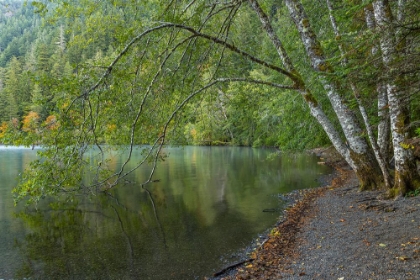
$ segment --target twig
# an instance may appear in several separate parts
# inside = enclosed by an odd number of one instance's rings
[[[227,267],[221,270],[220,271],[213,274],[214,277],[217,277],[223,274],[227,271],[231,269],[235,268],[245,263],[254,261],[256,259],[251,258],[243,261],[238,262]]]

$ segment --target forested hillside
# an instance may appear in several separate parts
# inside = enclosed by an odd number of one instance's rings
[[[23,3],[22,1],[10,0],[3,1],[0,5],[0,26],[1,30],[0,37],[0,67],[5,67],[12,57],[22,57],[29,52],[32,45],[36,38],[36,29],[40,24],[40,18],[33,13],[32,7],[22,7]]]
[[[28,192],[55,193],[65,186],[76,186],[85,173],[83,154],[87,146],[93,144],[102,150],[105,145],[124,145],[152,144],[144,159],[156,161],[164,144],[181,144],[275,146],[285,149],[305,148],[331,143],[356,172],[362,189],[389,188],[391,196],[404,194],[417,188],[420,184],[413,153],[416,132],[419,126],[419,64],[420,4],[414,0],[398,1],[326,0],[320,1],[298,0],[169,1],[71,1],[52,0],[29,3],[26,7],[5,13],[4,21],[17,36],[10,36],[2,50],[1,89],[2,142],[28,145],[39,144],[52,148],[42,154],[50,160],[35,163],[27,174],[19,194],[25,196]],[[100,153],[94,165],[98,165],[98,180],[92,185],[113,188],[126,172],[108,173]],[[34,31],[28,34],[17,26],[31,25]],[[27,42],[15,50],[14,40]],[[52,180],[61,184],[45,190]],[[39,170],[53,175],[41,178]],[[6,52],[10,45],[12,56]],[[29,16],[35,9],[38,14]]]
[[[0,121],[3,123],[2,128],[12,125],[21,129],[26,116],[33,116],[35,112],[44,118],[49,115],[53,109],[53,105],[46,101],[50,99],[48,86],[44,84],[42,80],[54,69],[56,73],[63,62],[58,56],[58,48],[57,43],[60,39],[57,33],[57,27],[48,26],[35,11],[34,7],[31,4],[25,5],[23,1],[8,0],[1,3],[0,6],[1,13],[0,18],[0,98]],[[67,64],[69,74],[71,74],[70,64]]]

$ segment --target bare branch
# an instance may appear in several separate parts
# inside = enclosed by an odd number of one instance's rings
[[[295,81],[297,77],[292,73],[282,68],[262,60],[248,53],[225,41],[220,39],[220,38],[203,33],[200,32],[191,27],[183,25],[172,23],[166,23],[167,27],[172,27],[182,29],[187,31],[199,37],[207,39],[225,47],[230,50],[254,62],[284,75]]]
[[[278,54],[280,57],[283,63],[283,65],[287,70],[291,72],[295,72],[294,66],[293,65],[289,57],[284,48],[282,43],[276,33],[275,33],[273,28],[268,17],[262,9],[259,4],[258,1],[254,0],[249,0],[249,2],[251,6],[257,14],[262,24],[263,28],[269,37],[276,49]]]

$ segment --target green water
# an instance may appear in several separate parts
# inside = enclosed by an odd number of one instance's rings
[[[37,210],[14,207],[11,191],[20,172],[36,156],[36,152],[28,149],[0,147],[0,279],[18,279],[22,278],[39,279],[203,279],[239,258],[238,253],[260,234],[275,224],[280,214],[282,205],[277,194],[318,185],[316,178],[331,171],[327,168],[316,164],[316,158],[306,155],[283,156],[274,160],[266,160],[273,150],[231,147],[199,147],[167,148],[164,152],[170,156],[159,164],[155,177],[159,181],[148,186],[149,193],[139,186],[148,175],[149,168],[138,169],[129,179],[132,183],[116,188],[112,196],[100,195],[92,197],[81,197],[65,203],[42,203]],[[115,155],[110,164],[119,165],[124,156]],[[275,213],[262,212],[265,209],[278,209]]]

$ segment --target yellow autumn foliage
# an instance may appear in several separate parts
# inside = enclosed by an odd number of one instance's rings
[[[39,118],[40,118],[38,114],[38,113],[31,111],[23,118],[22,124],[23,122],[22,130],[26,132],[29,132],[34,131],[38,124]]]

